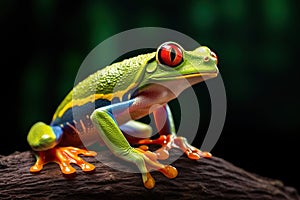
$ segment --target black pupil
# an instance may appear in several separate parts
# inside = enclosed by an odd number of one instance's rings
[[[176,50],[175,52],[174,48],[171,48],[170,56],[172,63],[176,57]]]

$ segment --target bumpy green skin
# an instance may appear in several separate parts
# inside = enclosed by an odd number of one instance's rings
[[[153,169],[163,169],[165,175],[169,177],[173,177],[177,175],[172,168],[165,166],[150,158],[145,154],[131,146],[121,131],[126,130],[136,135],[143,132],[148,132],[145,134],[151,136],[151,126],[134,121],[148,114],[150,109],[155,105],[159,105],[156,109],[151,111],[155,115],[155,120],[161,131],[161,135],[170,134],[176,137],[172,116],[167,105],[168,101],[174,99],[186,86],[182,86],[184,78],[190,80],[191,85],[203,81],[205,77],[210,78],[215,77],[218,72],[217,65],[217,58],[213,56],[209,48],[205,47],[200,47],[192,51],[186,51],[182,48],[183,60],[180,65],[172,68],[168,66],[160,64],[156,52],[145,54],[116,63],[109,66],[92,74],[73,88],[58,107],[53,117],[53,121],[59,119],[68,110],[75,106],[79,107],[84,105],[89,102],[93,102],[97,100],[105,100],[110,101],[116,97],[120,99],[117,103],[97,108],[88,117],[93,123],[102,139],[108,148],[117,156],[127,161],[135,163],[141,171],[144,184],[148,188],[154,187],[154,181],[147,170],[149,165]],[[53,148],[61,143],[61,133],[65,125],[61,125],[61,128],[56,126],[50,126],[40,123],[38,123],[31,128],[27,138],[29,143],[34,150],[42,152]],[[175,96],[166,89],[155,84],[156,83],[162,83],[180,88]],[[44,161],[38,160],[32,171],[41,170]],[[134,97],[130,96],[123,98],[128,91],[133,89],[139,91]],[[184,148],[195,149],[181,140]],[[167,120],[164,125],[159,125],[161,120]],[[78,159],[77,155],[73,155],[74,160]],[[68,125],[73,122],[65,123]]]
[[[125,90],[134,83],[139,83],[143,77],[142,75],[144,72],[147,62],[155,57],[155,52],[137,56],[133,58],[123,60],[122,62],[115,63],[102,69],[95,72],[79,83],[72,89],[59,106],[56,111],[53,118],[56,118],[58,113],[64,108],[66,104],[70,103],[72,100],[83,99],[91,95],[98,94],[111,94],[116,91]]]
[[[154,58],[155,53],[150,53],[148,54],[140,55],[136,57],[130,59],[126,59],[121,62],[115,63],[103,69],[98,71],[91,75],[74,87],[73,92],[73,98],[83,98],[92,94],[99,93],[106,94],[114,92],[118,87],[118,90],[123,90],[129,87],[133,83],[138,83],[144,77],[140,75],[144,74],[144,67],[150,59]]]

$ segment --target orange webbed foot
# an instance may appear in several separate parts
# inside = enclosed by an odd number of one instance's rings
[[[157,160],[157,156],[155,153],[148,150],[147,146],[141,146],[141,148],[135,148],[136,151],[140,156],[141,154],[145,164],[145,168],[144,170],[142,166],[139,166],[141,170],[142,174],[142,177],[144,185],[146,188],[151,189],[155,186],[155,181],[151,175],[150,172],[153,171],[158,171],[168,178],[171,179],[175,178],[178,174],[178,172],[176,168],[170,165],[164,165],[158,162]]]
[[[90,151],[73,147],[54,147],[54,148],[44,151],[37,152],[37,160],[35,164],[30,168],[30,172],[37,172],[41,171],[44,165],[50,162],[53,162],[58,163],[63,174],[72,174],[76,172],[76,169],[71,166],[71,162],[79,166],[82,170],[86,172],[93,171],[95,168],[95,166],[85,161],[80,157],[77,155],[81,154],[85,156],[96,156],[97,153],[93,151]]]
[[[199,159],[202,157],[206,158],[210,158],[212,157],[211,153],[207,152],[204,152],[197,148],[189,144],[185,137],[180,137],[170,134],[168,135],[162,135],[157,139],[144,139],[139,141],[139,145],[140,144],[144,146],[151,144],[155,144],[162,145],[160,146],[162,147],[155,151],[156,154],[158,159],[163,160],[168,158],[169,156],[169,151],[171,148],[175,148],[180,149],[188,156],[188,158],[195,160]]]

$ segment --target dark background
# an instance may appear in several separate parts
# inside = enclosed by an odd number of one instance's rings
[[[210,1],[206,0],[145,2],[139,1],[121,2],[113,1],[67,1],[0,1],[2,75],[1,80],[1,108],[2,112],[0,154],[7,155],[16,151],[30,150],[26,140],[27,133],[33,123],[40,121],[49,123],[56,108],[68,91],[72,88],[78,68],[87,54],[102,41],[115,34],[133,28],[148,26],[164,27],[184,33],[202,44],[213,48],[219,57],[219,68],[225,85],[228,104],[226,122],[220,139],[212,151],[213,155],[221,157],[246,170],[268,177],[282,180],[284,184],[300,189],[299,177],[299,146],[300,136],[299,113],[300,109],[299,96],[299,47],[299,1],[283,0],[228,0]],[[199,142],[208,122],[209,114],[206,85],[201,84],[193,88],[201,95],[199,102],[204,116],[199,129]]]

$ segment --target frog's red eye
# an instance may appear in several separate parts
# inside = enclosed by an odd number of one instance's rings
[[[175,67],[181,64],[183,60],[183,53],[181,47],[174,43],[164,43],[158,48],[157,55],[158,62],[164,65],[170,66],[171,67]]]

